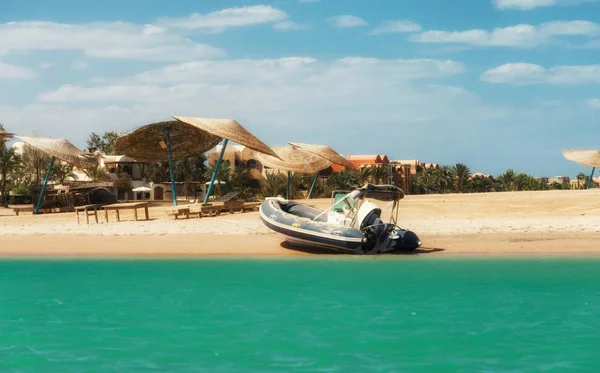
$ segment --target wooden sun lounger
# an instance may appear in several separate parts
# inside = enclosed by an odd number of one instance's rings
[[[109,211],[115,211],[117,219],[120,223],[120,211],[125,210],[134,210],[134,217],[137,222],[138,220],[138,209],[143,208],[145,212],[145,216],[146,220],[149,220],[148,202],[136,202],[132,203],[120,203],[102,206],[105,212],[105,219],[108,224],[109,219],[108,214]]]

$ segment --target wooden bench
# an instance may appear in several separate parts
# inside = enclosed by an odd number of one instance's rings
[[[98,210],[102,208],[102,205],[94,204],[90,205],[77,206],[75,207],[74,208],[76,214],[77,222],[80,225],[79,212],[83,212],[86,218],[86,223],[89,224],[89,218],[92,214],[95,218],[96,223],[99,223],[98,218]]]
[[[108,211],[115,211],[117,219],[120,223],[120,211],[125,210],[134,210],[134,215],[135,221],[138,221],[138,209],[143,208],[145,212],[145,216],[146,220],[149,220],[148,202],[138,202],[134,203],[120,203],[102,206],[105,212],[105,219],[108,224],[109,218]]]
[[[186,219],[188,219],[190,215],[190,207],[185,206],[187,207],[177,207],[167,210],[167,215],[170,216],[174,216],[176,220],[181,216],[185,216]]]
[[[17,217],[22,212],[29,212],[33,213],[35,212],[35,208],[33,207],[16,207],[18,208],[13,208],[13,211]]]
[[[254,211],[258,211],[262,203],[263,202],[246,202],[243,207],[243,212]]]

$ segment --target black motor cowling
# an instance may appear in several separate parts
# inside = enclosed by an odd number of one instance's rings
[[[408,251],[413,251],[421,246],[421,241],[415,233],[411,231],[401,229],[397,229],[393,232],[399,237],[393,241],[395,241],[393,246],[395,250]]]

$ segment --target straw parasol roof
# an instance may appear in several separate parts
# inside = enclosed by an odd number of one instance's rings
[[[355,169],[356,167],[346,159],[329,146],[325,145],[318,145],[308,144],[289,142],[289,144],[293,146],[322,157],[328,160],[333,163],[344,167],[350,169]]]
[[[273,149],[279,155],[281,159],[262,154],[256,154],[256,159],[265,166],[275,169],[300,173],[313,174],[328,168],[332,165],[332,162],[318,155],[308,152],[296,147],[290,146],[273,147]]]
[[[29,145],[41,151],[62,161],[69,163],[76,167],[84,169],[94,167],[98,165],[98,163],[94,158],[90,158],[88,152],[87,154],[65,139],[56,139],[40,137],[30,137],[17,135],[17,137]]]
[[[568,149],[563,151],[565,158],[581,165],[592,167],[596,167],[600,168],[600,151],[596,150],[574,150]]]
[[[0,131],[0,141],[6,141],[10,139],[14,136],[14,134],[1,130]]]
[[[244,127],[234,120],[228,119],[196,118],[175,116],[171,116],[175,119],[183,123],[197,127],[209,133],[232,141],[245,146],[260,153],[269,155],[279,159],[279,156],[269,147],[245,129]]]
[[[171,143],[172,155],[173,159],[187,158],[201,155],[215,146],[223,139],[219,136],[213,135],[194,125],[184,123],[177,121],[165,121],[147,125],[119,137],[116,143],[116,150],[125,155],[133,158],[139,161],[160,162],[168,160],[168,153],[165,136],[165,127],[169,127]]]

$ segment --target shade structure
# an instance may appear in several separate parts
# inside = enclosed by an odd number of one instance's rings
[[[228,119],[200,118],[176,116],[171,116],[178,121],[201,129],[211,134],[234,142],[247,147],[258,152],[278,158],[278,155],[268,146],[245,129],[244,127],[234,120]]]
[[[143,187],[138,187],[131,190],[134,192],[148,192],[152,191],[152,189],[147,187],[141,186]]]
[[[572,161],[584,166],[593,167],[600,167],[600,150],[574,150],[568,149],[563,151],[563,154],[565,158]]]
[[[328,160],[333,163],[344,167],[348,169],[356,169],[356,167],[346,159],[329,146],[325,145],[319,145],[289,142],[289,144],[293,146],[301,149],[307,152],[312,153]]]
[[[14,136],[14,134],[1,130],[0,131],[0,141],[6,141],[10,139]]]
[[[281,160],[268,155],[260,154],[256,154],[255,158],[265,166],[271,168],[285,171],[309,174],[317,173],[331,166],[333,162],[313,153],[308,152],[293,146],[280,146],[271,148],[280,156]]]
[[[589,189],[593,179],[594,173],[597,167],[600,167],[600,151],[596,150],[574,150],[568,149],[563,151],[563,155],[568,159],[581,165],[585,166],[592,167],[592,171],[590,176],[586,184],[585,189]]]
[[[117,139],[116,146],[116,150],[120,153],[140,161],[153,162],[163,162],[168,161],[169,157],[165,135],[165,128],[169,128],[171,147],[172,159],[179,159],[200,156],[218,144],[222,138],[207,132],[196,126],[178,121],[165,121],[149,124],[139,128],[129,133],[122,135]]]
[[[209,133],[220,137],[224,139],[223,146],[213,172],[211,180],[204,199],[204,203],[207,203],[211,195],[215,179],[222,161],[223,156],[229,140],[233,141],[248,148],[254,150],[259,153],[268,155],[276,158],[280,158],[272,149],[249,132],[240,124],[234,120],[228,119],[202,118],[175,116],[171,116],[176,120],[186,124],[192,125]]]
[[[98,161],[85,152],[81,150],[67,140],[65,139],[58,139],[39,137],[31,137],[15,135],[20,139],[27,144],[49,155],[50,156],[70,164],[78,168],[85,169],[92,168],[98,165]]]
[[[37,215],[41,206],[50,175],[56,159],[66,162],[76,167],[85,169],[97,166],[98,162],[88,153],[84,152],[65,139],[57,139],[38,137],[16,136],[29,145],[47,154],[51,157],[50,163],[45,176],[42,188],[34,213]]]

